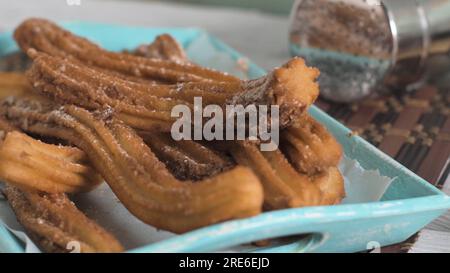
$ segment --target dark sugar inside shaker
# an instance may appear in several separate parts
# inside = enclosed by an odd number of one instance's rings
[[[435,59],[448,59],[450,40],[450,0],[444,0],[329,0],[296,0],[291,14],[290,47],[292,53],[305,58],[309,65],[317,67],[321,70],[320,83],[322,96],[331,100],[342,102],[349,102],[361,99],[379,92],[398,92],[398,90],[409,90],[419,87],[431,70],[435,74],[437,65],[432,65]]]

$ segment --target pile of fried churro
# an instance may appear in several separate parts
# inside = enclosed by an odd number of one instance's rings
[[[15,30],[14,36],[20,48],[33,62],[25,74],[13,73],[0,73],[0,180],[7,184],[4,193],[18,219],[34,242],[46,252],[65,252],[70,242],[79,242],[81,252],[116,252],[124,249],[114,236],[87,217],[69,200],[68,194],[83,194],[105,181],[127,210],[142,221],[159,229],[180,233],[228,220],[255,216],[266,210],[339,204],[345,194],[342,176],[337,167],[342,155],[342,149],[333,136],[306,112],[320,93],[316,80],[319,73],[316,69],[307,67],[302,59],[295,58],[261,78],[253,80],[241,80],[231,75],[197,65],[187,59],[186,54],[176,40],[166,34],[157,37],[153,44],[140,46],[135,52],[110,52],[43,19],[28,19]],[[174,140],[169,132],[175,120],[170,114],[174,106],[183,105],[193,109],[194,97],[201,97],[205,105],[279,106],[280,146],[273,151],[260,151],[257,140],[210,141]]]

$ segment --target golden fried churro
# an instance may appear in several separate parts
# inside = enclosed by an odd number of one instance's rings
[[[332,205],[339,204],[346,195],[345,190],[344,183],[344,179],[341,173],[337,167],[329,167],[329,168],[313,175],[309,176],[311,181],[318,186],[322,194],[321,205]]]
[[[23,73],[9,72],[0,72],[0,100],[5,98],[9,96],[21,97],[28,96],[26,97],[34,96],[32,89],[26,77]]]
[[[107,105],[115,108],[122,120],[133,127],[145,130],[156,130],[169,131],[172,123],[175,119],[169,114],[175,105],[189,105],[195,96],[201,96],[206,103],[225,101],[229,95],[206,91],[196,87],[209,88],[208,84],[189,84],[173,86],[138,84],[94,71],[83,65],[47,55],[36,53],[36,58],[28,75],[35,89],[62,103],[70,103],[79,105],[89,109],[97,109]]]
[[[273,209],[289,207],[321,205],[328,205],[338,203],[344,197],[343,180],[339,172],[335,167],[339,162],[342,152],[340,146],[325,128],[307,114],[303,114],[297,124],[286,129],[282,133],[282,144],[294,167],[304,174],[300,174],[293,170],[279,150],[272,152],[260,152],[252,143],[228,143],[226,146],[231,152],[239,163],[251,167],[263,183],[265,194],[265,207]],[[158,56],[157,52],[148,51],[146,57],[167,58],[171,55]],[[180,49],[173,45],[171,49],[164,52],[175,52]],[[179,162],[167,156],[167,162]],[[286,138],[296,144],[293,148]],[[170,41],[165,46],[170,47]],[[161,151],[171,150],[166,148]],[[304,145],[299,146],[298,142]],[[159,147],[166,147],[161,144]]]
[[[211,224],[226,220],[251,216],[260,213],[263,199],[263,193],[259,180],[250,169],[243,167],[238,167],[196,183],[181,182],[174,178],[141,139],[127,126],[112,116],[111,111],[96,112],[95,115],[81,108],[74,106],[64,106],[56,110],[45,105],[35,106],[26,100],[4,101],[1,106],[2,113],[12,122],[20,126],[21,120],[25,118],[29,120],[26,130],[36,133],[60,138],[74,143],[86,153],[98,172],[103,176],[114,192],[129,211],[143,221],[158,228],[180,233]]]
[[[98,185],[102,180],[100,176],[91,168],[84,152],[76,148],[70,147],[47,144],[26,135],[17,131],[8,132],[3,141],[0,141],[0,180],[27,190],[35,190],[52,193],[61,193],[65,192],[69,193],[90,191]]]
[[[34,60],[26,76],[33,86],[25,84],[12,93],[3,87],[0,73],[0,116],[6,119],[0,126],[5,131],[0,142],[0,176],[16,187],[8,187],[6,194],[19,220],[42,248],[49,251],[65,251],[68,242],[79,241],[83,252],[108,251],[119,251],[123,249],[113,237],[85,217],[62,192],[76,192],[91,189],[98,181],[94,170],[101,174],[118,198],[130,212],[144,222],[161,229],[179,233],[227,220],[247,217],[259,214],[263,207],[268,210],[287,208],[338,204],[345,195],[342,176],[336,167],[342,154],[340,146],[324,127],[305,113],[318,96],[317,69],[307,67],[303,59],[295,58],[259,79],[243,81],[229,75],[190,63],[179,44],[168,35],[159,36],[153,44],[139,48],[137,55],[110,52],[45,20],[31,19],[21,24],[15,32],[15,37],[22,50]],[[204,105],[276,105],[280,106],[281,150],[262,153],[255,142],[245,141],[218,142],[235,161],[211,147],[212,143],[188,141],[174,141],[168,133],[176,118],[171,116],[172,109],[179,105],[185,105],[193,109],[194,97],[201,97]],[[59,147],[40,142],[15,130],[13,125],[31,134],[56,138],[79,148]],[[30,89],[47,96],[31,97]],[[24,82],[23,76],[18,76],[16,83]],[[39,191],[55,192],[44,194]]]
[[[318,96],[318,87],[315,79],[318,74],[317,70],[306,67],[302,59],[295,58],[280,68],[276,69],[261,79],[231,83],[193,83],[179,84],[175,86],[159,85],[148,85],[131,82],[93,70],[82,64],[30,50],[30,54],[34,59],[33,64],[27,75],[35,89],[61,102],[75,104],[90,109],[97,109],[107,105],[113,107],[124,122],[137,129],[151,131],[151,130],[168,131],[175,120],[170,114],[174,106],[182,104],[192,107],[194,97],[202,97],[203,103],[224,106],[228,104],[241,104],[245,106],[250,104],[265,105],[280,105],[280,127],[285,127],[295,120]]]
[[[32,192],[24,191],[12,186],[7,186],[4,193],[18,220],[25,229],[32,240],[45,252],[66,252],[79,250],[81,252],[122,252],[123,248],[116,238],[94,222],[88,218],[80,211],[76,207],[68,198],[65,194],[53,194]]]
[[[319,87],[316,80],[319,75],[319,71],[315,68],[307,67],[304,60],[300,58],[293,58],[283,66],[275,69],[264,77],[254,80],[246,81],[243,89],[230,100],[230,104],[234,104],[247,105],[251,104],[262,105],[278,105],[280,108],[280,128],[286,127],[292,124],[317,98],[319,94]]]
[[[338,165],[343,153],[342,148],[335,138],[330,134],[326,128],[310,116],[305,113],[296,124],[286,129],[280,134],[281,138],[281,149],[286,155],[291,163],[302,173],[313,174],[317,173]]]
[[[76,36],[45,20],[29,19],[22,24],[15,30],[15,38],[23,50],[36,59],[30,77],[36,87],[40,85],[50,93],[55,92],[60,94],[54,98],[64,99],[64,103],[75,103],[84,107],[91,103],[107,104],[117,108],[119,96],[124,96],[124,88],[117,80],[123,80],[123,85],[132,89],[151,89],[152,93],[146,92],[137,97],[126,91],[126,98],[131,96],[135,103],[123,102],[122,107],[129,110],[120,111],[123,120],[128,121],[132,127],[144,130],[158,129],[167,131],[170,123],[173,122],[166,108],[180,103],[172,99],[192,101],[194,96],[201,96],[206,104],[240,104],[245,106],[250,104],[279,105],[281,109],[280,124],[284,128],[301,112],[313,102],[318,95],[318,87],[315,81],[319,73],[317,69],[307,67],[302,59],[294,59],[261,79],[248,81],[240,81],[233,77],[184,62],[174,62],[166,59],[144,58],[122,53],[108,52],[82,38]],[[167,80],[172,83],[191,82],[185,85],[179,84],[175,87],[163,86],[151,86],[137,87],[138,82],[129,81],[108,72],[112,71],[140,77],[147,68],[152,68],[150,74],[162,74],[154,78],[161,80]],[[139,109],[132,113],[126,112],[138,107],[143,108],[143,104],[138,104],[136,100],[145,100],[144,104],[148,109]],[[62,95],[61,85],[69,86],[68,95]],[[35,50],[52,55],[39,59],[39,54]],[[173,101],[162,100],[159,94],[164,93]],[[86,93],[94,95],[87,98],[91,101],[77,101],[86,97]],[[101,90],[96,92],[84,90],[88,87]],[[58,82],[55,77],[59,78],[63,74],[68,77]],[[61,60],[58,56],[72,59]],[[194,81],[207,82],[199,85]],[[110,76],[109,80],[103,80],[106,76]],[[101,70],[91,68],[100,66]],[[158,96],[161,102],[156,102]]]
[[[38,190],[52,193],[67,192],[83,192],[91,190],[101,182],[101,178],[90,166],[86,154],[77,148],[44,143],[22,133],[5,119],[0,117],[0,179],[6,182],[28,190]],[[12,96],[31,99],[34,101],[46,101],[45,99],[33,94],[29,85],[24,75],[16,73],[0,73],[0,98],[6,98]],[[22,120],[22,126],[26,127],[26,120]]]
[[[235,165],[231,158],[230,158],[224,153],[215,150],[208,146],[201,143],[189,140],[174,141],[170,135],[171,134],[157,133],[144,133],[139,134],[156,155],[167,167],[174,176],[181,180],[198,180],[215,175],[231,168]]]
[[[154,41],[150,44],[146,45],[146,44],[140,46],[132,53],[135,55],[145,57],[172,61],[181,63],[183,62],[187,62],[187,57],[183,49],[179,43],[170,35],[166,34],[163,34],[156,37]]]
[[[122,119],[130,125],[137,128],[148,130],[158,129],[164,131],[169,131],[173,119],[170,115],[171,108],[176,105],[185,102],[168,99],[161,99],[151,95],[144,97],[138,93],[139,89],[134,89],[133,85],[128,86],[121,84],[121,80],[117,78],[110,79],[107,74],[94,73],[94,71],[86,67],[82,68],[74,63],[72,64],[61,59],[52,57],[47,55],[41,55],[42,57],[34,60],[32,68],[27,74],[34,88],[38,91],[54,100],[64,104],[75,104],[90,109],[98,109],[106,106],[110,106],[115,108]],[[55,62],[46,62],[51,60]]]
[[[302,117],[295,121],[293,125],[281,132],[281,142],[282,150],[296,169],[302,173],[313,174],[323,171],[333,166],[337,166],[342,155],[342,149],[340,145],[330,133],[319,123],[307,114],[303,114]],[[160,51],[156,50],[148,50],[144,56],[152,58],[170,58],[172,55],[180,61],[188,62],[186,56],[178,53],[181,49],[173,38],[166,34],[164,35],[166,42],[159,41],[150,46],[156,48],[161,47]],[[159,51],[166,53],[164,54],[158,54]],[[307,81],[301,80],[304,82],[311,82]],[[183,56],[183,58],[178,57]]]
[[[107,51],[85,39],[77,36],[44,19],[28,19],[15,29],[14,36],[19,45],[24,52],[31,48],[56,56],[69,57],[89,64],[100,68],[114,71],[127,75],[142,77],[147,79],[161,81],[169,83],[201,81],[217,81],[228,82],[237,81],[237,78],[214,70],[205,68],[189,63],[179,63],[172,61],[166,60],[145,58],[124,53],[119,53]]]
[[[207,177],[212,176],[234,167],[234,162],[225,153],[216,151],[208,145],[190,140],[174,141],[169,134],[159,133],[139,132],[139,134],[156,155],[167,167],[174,176],[181,180],[200,180]],[[176,40],[166,33],[157,37],[154,42],[148,45],[142,45],[134,51],[134,54],[150,58],[171,60],[179,62],[188,62],[187,57],[183,50]]]
[[[270,152],[261,152],[255,144],[247,141],[248,142],[236,142],[230,145],[231,153],[238,163],[251,168],[261,180],[264,190],[264,207],[269,210],[286,208],[325,205],[332,205],[339,201],[344,197],[343,186],[343,179],[336,167],[326,170],[322,173],[316,175],[310,176],[298,173],[289,163],[282,153],[278,150]]]
[[[86,155],[79,148],[47,144],[33,138],[22,133],[8,121],[0,117],[0,180],[7,183],[5,194],[19,221],[23,225],[34,242],[38,244],[42,250],[49,252],[68,252],[67,245],[70,241],[78,243],[81,252],[90,252],[99,251],[103,252],[122,251],[122,247],[115,238],[93,222],[85,217],[69,200],[63,192],[81,192],[91,190],[103,180],[90,166]],[[8,99],[12,96],[30,99],[34,101],[50,103],[49,101],[33,93],[24,75],[17,73],[0,73],[0,97]],[[22,120],[22,126],[26,126],[26,120]],[[41,191],[50,193],[37,193]]]

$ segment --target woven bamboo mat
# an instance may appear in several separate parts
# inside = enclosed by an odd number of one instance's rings
[[[348,105],[331,103],[323,100],[318,100],[317,105],[358,134],[420,176],[434,185],[441,188],[449,177],[450,169],[449,159],[450,153],[450,94],[447,87],[430,84],[412,93],[400,93]]]
[[[450,93],[450,79],[441,79],[440,82],[432,82],[416,91],[411,93],[399,92],[352,104],[342,104],[334,103],[321,99],[315,104],[320,108],[347,126],[355,132],[429,182],[439,188],[443,188],[444,184],[450,183]],[[384,248],[381,252],[388,253],[408,252],[417,240],[417,236],[415,235],[404,243]]]
[[[25,54],[18,52],[20,53],[15,53],[1,57],[0,60],[0,71],[3,72],[11,72],[15,71],[20,72],[24,72],[30,64],[30,60]]]
[[[337,104],[320,99],[316,105],[347,126],[361,136],[432,184],[440,188],[450,179],[450,92],[450,77],[449,80],[439,84],[430,84],[412,93],[395,93],[391,95],[348,105],[344,104]],[[0,59],[0,71],[24,71],[29,64],[27,57],[22,54],[13,54]],[[416,235],[404,243],[385,248],[381,252],[407,252],[415,241]]]

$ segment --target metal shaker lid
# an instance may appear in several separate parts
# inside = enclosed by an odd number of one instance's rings
[[[321,71],[321,76],[319,80],[321,85],[321,94],[325,97],[335,101],[349,102],[363,98],[378,91],[412,88],[420,83],[424,77],[430,56],[447,52],[450,44],[445,31],[449,29],[450,24],[443,28],[441,22],[450,19],[450,15],[440,15],[436,12],[437,6],[449,6],[449,0],[302,0],[297,0],[294,6],[291,17],[290,42],[291,50],[294,54],[304,57],[310,65],[318,67]]]

